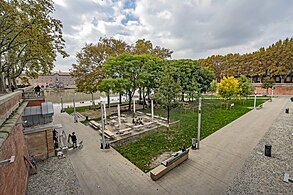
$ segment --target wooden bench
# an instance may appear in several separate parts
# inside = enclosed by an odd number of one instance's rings
[[[162,177],[163,176],[171,170],[175,168],[175,167],[179,165],[183,162],[188,159],[188,157],[189,149],[185,150],[187,151],[181,152],[177,152],[177,154],[162,162],[161,165],[160,165],[152,170],[150,173],[150,177],[155,181]]]

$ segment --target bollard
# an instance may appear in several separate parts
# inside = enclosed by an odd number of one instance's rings
[[[286,112],[288,115],[289,111],[289,108],[286,108],[285,110],[285,114]]]
[[[197,147],[196,146],[196,139],[194,138],[192,138],[192,147],[191,147],[194,151]]]
[[[266,144],[265,147],[265,156],[271,157],[271,150],[272,146],[270,144]]]

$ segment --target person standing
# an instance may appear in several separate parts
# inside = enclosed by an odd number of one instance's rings
[[[35,92],[38,97],[40,95],[40,91],[41,89],[39,85],[38,84],[35,88]]]
[[[72,131],[71,140],[73,144],[73,148],[76,148],[77,144],[77,138],[74,131],[73,133]]]

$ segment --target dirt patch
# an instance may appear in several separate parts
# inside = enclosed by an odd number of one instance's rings
[[[172,153],[173,152],[166,152],[164,153],[159,156],[152,159],[149,165],[150,169],[152,169],[160,165],[162,161],[163,161],[171,157]]]

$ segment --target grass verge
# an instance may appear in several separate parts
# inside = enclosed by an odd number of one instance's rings
[[[181,108],[171,110],[171,121],[175,121],[180,120],[180,123],[176,124],[169,129],[163,128],[159,131],[150,133],[126,145],[116,147],[115,149],[144,172],[148,172],[150,169],[150,163],[154,157],[155,158],[165,152],[177,151],[179,147],[184,145],[188,147],[191,145],[191,138],[197,137],[197,119],[198,115],[197,111],[198,107],[198,102],[191,102],[188,110]],[[241,100],[230,100],[230,103],[234,103],[234,108],[227,110],[220,99],[204,99],[202,102],[201,139],[206,137],[233,121],[251,110],[247,107],[253,107],[253,99]],[[166,117],[167,114],[165,110],[156,109],[154,114]],[[257,105],[261,104],[267,100],[267,98],[259,98],[257,101]]]

